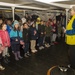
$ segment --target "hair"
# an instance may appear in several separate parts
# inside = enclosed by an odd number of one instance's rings
[[[36,27],[36,23],[34,23],[30,26],[33,27],[34,24]]]
[[[28,23],[26,22],[22,24],[24,25],[23,26]]]
[[[2,29],[3,26],[7,24],[3,23],[0,25],[0,29]]]
[[[45,22],[42,20],[40,20],[40,22]]]
[[[72,6],[71,10],[72,8],[75,12],[75,6]]]
[[[17,30],[15,26],[15,24],[13,30],[16,31],[16,30],[20,31],[20,26],[18,26]]]

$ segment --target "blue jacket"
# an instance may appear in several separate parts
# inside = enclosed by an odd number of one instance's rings
[[[8,25],[7,26],[7,30],[10,35],[10,31],[12,30],[12,27]]]
[[[22,41],[22,32],[20,31],[19,30],[17,34],[17,31],[11,30],[10,35],[11,41],[13,44],[17,44],[18,43],[19,45],[20,41],[21,39]],[[16,42],[16,39],[18,39],[18,42]]]
[[[68,30],[67,29],[66,34],[71,35],[75,35],[75,18],[72,25],[73,30],[72,28],[72,30]]]

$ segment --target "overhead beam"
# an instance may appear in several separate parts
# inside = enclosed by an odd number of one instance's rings
[[[8,3],[0,2],[0,6],[4,6],[11,7],[23,8],[28,9],[41,10],[47,10],[47,8],[41,8],[37,7],[25,6],[19,6],[19,4],[14,4]]]
[[[48,4],[59,7],[64,8],[70,8],[70,5],[63,4],[55,3],[48,3]]]

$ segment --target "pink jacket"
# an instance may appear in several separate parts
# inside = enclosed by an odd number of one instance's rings
[[[7,47],[5,46],[10,47],[10,39],[9,35],[7,31],[0,30],[0,44],[2,44],[2,46]]]

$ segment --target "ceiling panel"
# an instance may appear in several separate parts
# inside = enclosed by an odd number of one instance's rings
[[[70,5],[74,5],[75,4],[75,0],[69,0],[71,1],[67,1],[55,2],[57,3],[66,4]]]

